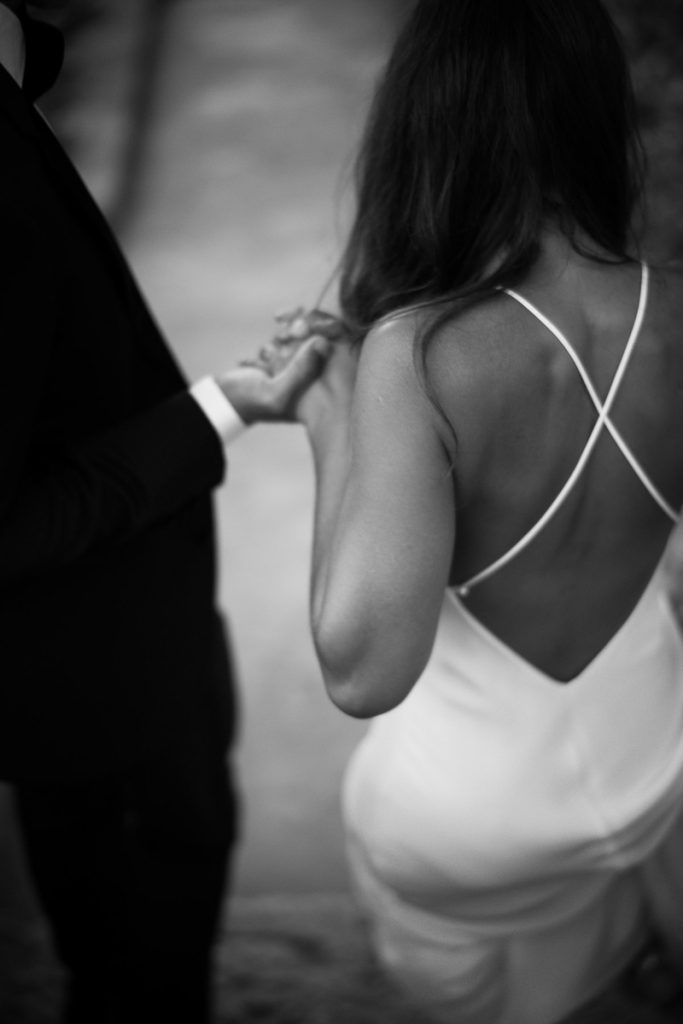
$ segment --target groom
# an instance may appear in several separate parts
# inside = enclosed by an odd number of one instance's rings
[[[20,825],[31,873],[70,979],[63,1019],[71,1024],[207,1022],[209,959],[235,827],[235,801],[225,762],[234,727],[232,676],[224,628],[214,603],[215,555],[210,491],[224,479],[224,445],[247,421],[290,418],[298,396],[317,373],[325,350],[307,342],[290,365],[272,377],[245,367],[187,388],[107,225],[33,102],[52,84],[61,66],[62,40],[55,28],[30,19],[22,0],[0,0],[0,344],[2,353],[0,437],[0,777],[14,783]]]

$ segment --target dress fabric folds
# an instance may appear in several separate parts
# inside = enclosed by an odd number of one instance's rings
[[[594,660],[571,683],[559,684],[515,653],[472,616],[453,591],[446,592],[432,656],[425,671],[401,706],[375,719],[350,761],[345,780],[343,799],[353,877],[372,923],[380,957],[402,986],[438,1021],[461,1024],[553,1024],[610,983],[646,941],[656,916],[674,943],[683,941],[671,902],[683,889],[683,644],[667,595],[661,563],[630,616]]]

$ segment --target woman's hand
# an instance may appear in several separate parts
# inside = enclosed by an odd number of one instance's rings
[[[351,346],[346,340],[333,343],[332,349],[321,374],[307,391],[302,394],[298,401],[296,411],[297,419],[305,425],[310,434],[324,427],[325,424],[338,423],[340,419],[349,420],[358,362],[358,349]]]
[[[285,344],[295,341],[302,341],[316,333],[333,341],[342,340],[347,332],[342,320],[335,316],[317,308],[307,311],[297,306],[294,310],[282,312],[275,315],[275,319],[278,326],[274,340],[275,344]]]
[[[302,395],[297,405],[297,417],[310,431],[315,429],[324,421],[348,416],[356,374],[358,349],[352,346],[344,322],[333,315],[317,308],[306,312],[300,307],[275,317],[280,326],[274,345],[289,346],[293,340],[304,340],[316,335],[333,342],[333,348],[322,373],[314,385]]]

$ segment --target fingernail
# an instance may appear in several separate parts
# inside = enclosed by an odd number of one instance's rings
[[[309,328],[305,319],[299,317],[290,324],[289,329],[289,333],[291,337],[299,339],[305,338],[309,332]]]

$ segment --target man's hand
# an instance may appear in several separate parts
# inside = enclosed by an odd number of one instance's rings
[[[226,397],[243,421],[248,424],[260,421],[293,421],[298,419],[297,411],[299,400],[306,390],[320,374],[333,347],[333,342],[318,334],[304,341],[290,340],[262,350],[258,360],[246,362],[216,380]]]

